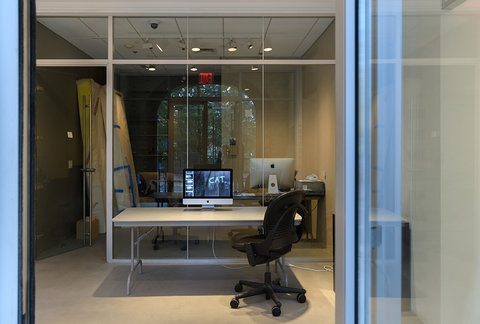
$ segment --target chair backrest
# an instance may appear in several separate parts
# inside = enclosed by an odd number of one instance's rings
[[[281,195],[270,202],[265,214],[263,226],[264,228],[264,233],[267,238],[273,234],[273,236],[270,247],[270,250],[282,250],[286,248],[291,248],[292,243],[298,242],[299,238],[296,231],[294,222],[296,214],[299,209],[304,209],[301,204],[305,197],[305,192],[302,190],[296,190]]]

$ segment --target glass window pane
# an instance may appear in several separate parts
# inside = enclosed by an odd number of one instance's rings
[[[280,190],[289,190],[293,187],[307,190],[305,204],[310,213],[306,219],[304,231],[304,238],[296,244],[289,255],[293,257],[330,259],[333,255],[333,239],[332,234],[334,207],[335,161],[335,150],[334,146],[335,138],[335,87],[332,81],[335,77],[335,65],[308,65],[302,66],[280,65],[265,65],[265,105],[264,109],[265,145],[265,160],[280,163],[282,159],[292,159],[294,163],[294,169],[283,169],[289,174],[286,178],[281,174],[276,174]]]
[[[108,35],[107,30],[108,27],[107,18],[87,17],[38,17],[36,27],[36,57],[39,59],[103,59],[107,58],[107,51],[108,47],[107,38]]]
[[[262,29],[262,18],[227,18],[188,18],[188,36],[189,58],[192,59],[261,59]]]
[[[187,59],[187,18],[146,17],[114,17],[114,59]]]
[[[95,83],[99,88],[103,88],[106,81],[106,70],[102,67],[40,67],[36,69],[35,120],[35,193],[34,197],[35,233],[35,259],[41,259],[62,253],[89,244],[89,237],[83,235],[83,216],[90,216],[90,200],[92,204],[91,215],[97,219],[92,222],[92,244],[96,241],[98,234],[106,232],[105,201],[105,194],[102,190],[105,186],[104,177],[105,165],[101,163],[105,145],[105,133],[100,131],[95,123],[91,129],[92,140],[91,151],[85,144],[85,123],[83,103],[89,104],[87,89],[81,86],[82,82]],[[90,179],[82,170],[86,167],[96,168]],[[94,109],[98,111],[104,108],[105,96],[103,100],[95,105]],[[91,192],[88,183],[92,183],[93,190]],[[87,164],[91,158],[91,166]],[[89,232],[88,221],[86,231]]]
[[[263,197],[262,192],[248,186],[250,170],[250,159],[261,154],[261,125],[257,121],[258,117],[262,112],[261,96],[255,97],[255,95],[261,94],[262,74],[260,69],[252,71],[251,66],[239,65],[201,65],[193,69],[189,67],[188,136],[184,133],[182,137],[188,138],[188,145],[189,167],[198,168],[220,168],[233,169],[234,206],[258,206]],[[235,228],[231,227],[211,228],[197,228],[192,228],[192,234],[200,239],[200,245],[192,247],[190,251],[193,258],[210,258],[214,257],[213,253],[219,257],[226,258],[244,258],[241,253],[231,248],[231,238],[240,233],[259,233],[256,228]],[[215,234],[215,243],[213,252],[211,240]]]
[[[264,19],[264,59],[335,59],[335,29],[333,17],[297,17],[293,18],[289,17],[269,17]],[[260,54],[263,52],[260,47]]]
[[[361,323],[390,322],[447,323],[457,321],[464,323],[477,323],[480,311],[473,306],[480,300],[477,293],[478,269],[471,256],[478,256],[479,175],[478,104],[479,19],[475,1],[442,1],[454,4],[452,10],[441,10],[442,2],[428,4],[421,12],[406,2],[374,1],[360,2],[359,69],[359,135],[358,144],[359,180],[358,279],[361,284],[358,298]]]
[[[129,65],[115,67],[115,84],[117,103],[114,112],[114,122],[122,122],[120,117],[123,109],[125,118],[123,125],[114,124],[114,130],[119,136],[114,136],[114,185],[116,210],[131,207],[170,207],[181,206],[183,170],[186,166],[186,160],[182,159],[187,146],[174,140],[174,133],[178,123],[184,123],[186,118],[176,113],[175,106],[170,99],[173,91],[187,84],[186,65],[159,65],[153,66]],[[186,227],[158,227],[141,243],[141,253],[144,258],[186,258]],[[130,258],[129,246],[130,230],[114,228],[114,258]],[[130,165],[131,177],[136,180],[133,186],[133,193],[128,184],[125,184],[129,192],[136,195],[136,199],[122,199],[122,185],[128,177],[120,169],[124,163]],[[120,136],[121,129],[128,129],[126,136]],[[124,159],[130,154],[131,158],[130,162]],[[182,97],[180,104],[187,99]]]

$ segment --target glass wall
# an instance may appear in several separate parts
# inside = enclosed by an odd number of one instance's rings
[[[103,197],[102,203],[112,204],[113,217],[128,207],[152,207],[165,208],[182,206],[183,168],[228,168],[233,170],[234,206],[265,206],[275,197],[266,190],[263,172],[253,173],[253,167],[285,162],[285,176],[277,177],[281,191],[307,187],[310,191],[305,203],[310,210],[304,237],[291,255],[303,259],[332,260],[332,220],[334,201],[334,110],[334,61],[334,51],[334,20],[327,17],[113,17],[113,60],[95,60],[108,58],[107,18],[53,17],[39,17],[38,22],[38,41],[37,56],[44,66],[61,62],[64,66],[70,60],[84,64],[113,65],[113,106],[97,116],[99,125],[105,126],[111,108],[113,119],[113,175],[99,174],[104,179],[113,178],[113,197]],[[257,234],[258,228],[182,228],[163,227],[154,230],[142,243],[142,256],[148,258],[180,259],[245,258],[231,248],[231,239],[246,233]],[[113,259],[130,258],[129,232],[105,223],[99,225],[100,234],[113,229]],[[96,204],[98,210],[105,212],[104,204]],[[100,193],[105,193],[105,183],[98,188]],[[214,236],[216,250],[212,250],[211,242]],[[99,159],[104,170],[106,160]]]
[[[114,66],[114,87],[117,99],[114,111],[114,137],[125,128],[117,124],[121,115],[125,116],[132,162],[122,154],[114,154],[114,197],[129,195],[135,199],[114,199],[114,212],[130,206],[166,208],[182,206],[183,172],[185,168],[225,168],[233,170],[234,206],[264,206],[275,197],[267,194],[264,177],[252,173],[254,165],[278,159],[288,160],[288,175],[279,180],[280,189],[287,191],[302,185],[294,182],[315,174],[323,184],[311,189],[306,203],[312,212],[307,222],[305,237],[291,254],[298,258],[332,260],[332,226],[334,179],[334,65],[290,65],[286,64],[266,65],[262,63],[269,53],[275,53],[270,58],[307,60],[323,58],[334,58],[334,26],[332,18],[224,18],[220,17],[176,18],[123,18],[114,18],[114,57],[128,60]],[[259,233],[257,228],[220,228],[200,227],[184,228],[163,227],[154,230],[142,245],[142,257],[149,258],[245,259],[243,255],[231,248],[231,240],[239,235]],[[113,258],[129,258],[129,231],[114,227]],[[128,183],[122,179],[136,178],[137,189],[127,191]],[[187,64],[169,64],[168,60],[186,58]],[[269,49],[265,48],[262,39],[274,40]],[[126,164],[130,165],[128,174],[118,169]],[[120,142],[114,143],[114,151],[123,150]],[[139,65],[138,59],[150,59]],[[130,59],[136,59],[134,64],[127,64]],[[129,202],[120,206],[120,201]],[[221,63],[217,60],[230,60]]]
[[[35,236],[35,255],[37,259],[51,256],[77,248],[89,243],[88,236],[84,242],[83,231],[83,211],[85,207],[86,216],[90,215],[88,208],[90,197],[95,206],[91,213],[98,221],[92,230],[97,234],[92,236],[94,244],[99,231],[105,233],[105,215],[101,186],[97,186],[105,172],[105,168],[97,163],[105,151],[105,131],[96,125],[92,127],[93,151],[84,146],[85,140],[85,111],[84,107],[90,104],[90,89],[105,89],[106,73],[105,68],[71,67],[40,67],[36,69],[35,126],[35,193],[34,198]],[[97,169],[92,177],[94,186],[94,197],[89,195],[89,188],[83,180],[82,169],[85,169],[84,161],[91,152],[93,157],[92,167]],[[104,106],[105,94],[102,101],[95,104],[94,111],[98,113]],[[86,88],[81,89],[80,82],[88,82],[89,86],[88,95]],[[85,94],[87,99],[82,102],[81,94]]]
[[[478,276],[480,251],[478,241],[480,207],[478,203],[479,188],[479,102],[478,98],[480,65],[479,8],[475,1],[449,1],[427,2],[420,8],[406,1],[392,3],[381,0],[361,2],[359,14],[359,106],[358,169],[359,175],[358,200],[358,241],[359,323],[478,323],[480,312],[475,305],[480,301]]]

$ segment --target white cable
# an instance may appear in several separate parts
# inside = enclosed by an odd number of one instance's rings
[[[287,267],[294,268],[302,270],[317,272],[333,272],[333,266],[329,265],[325,265],[323,266],[323,270],[314,269],[303,267],[298,266],[288,263],[290,264],[286,264]],[[212,253],[215,259],[215,260],[219,261],[216,255],[215,250],[215,231],[216,227],[214,226],[213,225],[212,246]],[[228,269],[235,270],[247,268],[251,266],[231,267],[226,265],[222,263],[218,262],[221,266]]]
[[[286,264],[287,267],[294,268],[302,270],[317,272],[333,272],[333,266],[329,265],[325,265],[324,264],[323,269],[319,270],[320,269],[315,269],[303,267],[298,266],[288,263],[290,264]]]
[[[233,270],[243,269],[245,268],[249,268],[250,266],[232,267],[226,265],[220,262],[217,257],[215,253],[215,226],[213,226],[212,244],[212,252],[214,257],[222,267]]]

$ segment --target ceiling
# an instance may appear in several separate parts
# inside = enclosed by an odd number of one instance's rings
[[[332,17],[312,17],[246,18],[235,17],[227,18],[158,18],[148,17],[130,18],[120,17],[114,19],[114,59],[187,59],[187,54],[189,59],[258,59],[262,57],[262,36],[265,42],[265,47],[271,47],[272,51],[263,53],[266,59],[301,59],[333,21]],[[46,27],[84,52],[92,58],[106,58],[107,48],[107,19],[91,17],[86,18],[76,17],[39,17],[38,21]],[[238,51],[232,52],[227,51],[230,40],[235,43]],[[195,47],[201,48],[198,53],[190,50]],[[152,24],[157,24],[156,28],[152,28]],[[251,43],[251,50],[247,47]]]

